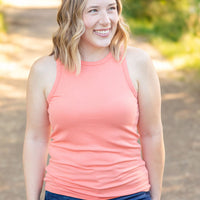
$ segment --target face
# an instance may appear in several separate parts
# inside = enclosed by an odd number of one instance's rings
[[[101,48],[108,48],[114,35],[116,31],[119,18],[117,9],[117,5],[116,0],[88,0],[85,9],[83,13],[83,19],[85,27],[85,32],[82,36],[80,42],[80,48],[87,49],[92,48],[90,49]]]

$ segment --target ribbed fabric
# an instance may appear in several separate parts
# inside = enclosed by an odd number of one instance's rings
[[[129,76],[125,58],[122,63],[116,62],[110,53],[103,59],[96,62],[86,62],[82,61],[81,72],[79,76],[67,71],[61,63],[57,60],[57,71],[56,80],[52,89],[48,97],[48,109],[52,130],[49,148],[50,160],[46,170],[45,180],[46,184],[45,189],[51,192],[68,196],[89,200],[105,200],[121,196],[149,190],[150,188],[148,177],[148,173],[144,162],[141,158],[141,147],[138,142],[139,136],[137,132],[137,126],[139,114],[138,107],[137,94]]]

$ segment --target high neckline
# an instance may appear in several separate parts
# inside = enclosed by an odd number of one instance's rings
[[[81,66],[93,66],[100,65],[106,62],[108,61],[106,60],[109,60],[112,56],[111,52],[109,52],[103,59],[96,61],[83,61],[82,59],[81,64]]]

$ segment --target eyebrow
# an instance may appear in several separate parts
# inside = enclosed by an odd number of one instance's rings
[[[111,6],[117,6],[117,3],[112,3],[108,5],[108,7]],[[96,5],[88,7],[89,8],[99,8],[101,6],[94,6]]]
[[[107,6],[117,5],[117,3],[112,3]]]

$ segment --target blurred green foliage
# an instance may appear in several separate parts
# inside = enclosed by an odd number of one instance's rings
[[[130,27],[131,32],[135,35],[144,36],[156,47],[169,59],[174,62],[176,66],[181,67],[185,69],[191,69],[196,70],[200,73],[200,6],[200,0],[134,0],[123,0],[123,14]]]
[[[145,32],[155,35],[156,34],[163,37],[163,38],[171,40],[176,41],[181,37],[184,32],[188,31],[187,21],[189,14],[189,13],[185,11],[187,10],[188,6],[188,0],[148,0],[124,0],[123,3],[124,9],[123,13],[125,17],[129,19],[132,18],[136,21],[141,21],[147,25],[147,24],[151,24],[151,30],[147,28]],[[135,30],[136,32],[140,32],[141,34],[141,27],[137,26]],[[139,30],[136,29],[138,28]]]
[[[5,32],[6,32],[6,27],[4,19],[4,15],[2,11],[2,1],[0,0],[0,33]]]
[[[6,28],[4,20],[4,15],[1,11],[0,13],[0,32],[5,32],[6,30]]]
[[[190,0],[192,6],[190,6],[190,16],[188,21],[188,25],[191,32],[195,35],[200,35],[200,0]]]

